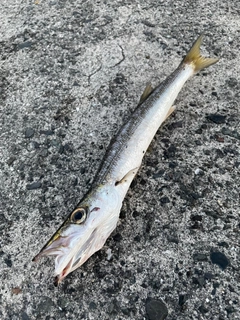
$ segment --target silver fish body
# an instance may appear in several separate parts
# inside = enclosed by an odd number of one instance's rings
[[[52,255],[56,256],[55,261],[55,269],[56,283],[58,283],[71,272],[83,264],[92,254],[101,249],[108,237],[115,228],[117,224],[123,200],[127,192],[132,181],[140,167],[144,155],[156,132],[163,122],[174,110],[173,104],[178,94],[187,80],[199,70],[209,66],[218,61],[218,59],[205,58],[201,56],[199,50],[202,38],[200,36],[177,69],[163,82],[150,93],[149,87],[146,94],[145,100],[141,101],[129,120],[122,127],[115,138],[111,143],[108,149],[92,186],[89,192],[80,202],[75,209],[34,259],[35,260],[42,256]]]

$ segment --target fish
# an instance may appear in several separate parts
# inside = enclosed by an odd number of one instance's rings
[[[50,239],[33,259],[33,261],[37,261],[44,256],[55,256],[55,278],[54,282],[56,286],[69,274],[81,266],[89,257],[102,248],[105,242],[117,225],[123,201],[132,181],[136,175],[141,166],[142,160],[154,136],[161,125],[172,113],[175,109],[174,102],[179,93],[186,81],[199,71],[216,63],[220,59],[216,58],[207,58],[201,55],[200,48],[203,36],[201,34],[195,42],[192,47],[177,68],[161,83],[154,90],[149,83],[145,89],[135,110],[128,121],[121,127],[116,136],[110,143],[102,162],[97,172],[90,189]]]

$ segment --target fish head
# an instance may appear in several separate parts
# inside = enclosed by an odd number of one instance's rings
[[[101,249],[108,237],[115,228],[118,220],[122,202],[119,197],[118,193],[113,188],[104,186],[105,187],[99,187],[96,191],[85,198],[69,216],[33,260],[35,261],[44,256],[55,256],[55,283],[56,285],[70,273],[79,267],[92,255],[97,251]]]

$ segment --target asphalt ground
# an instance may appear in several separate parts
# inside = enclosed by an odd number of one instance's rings
[[[53,1],[25,1],[1,0],[0,13],[0,267],[0,319],[47,319],[126,319],[177,320],[204,319],[211,320],[240,319],[239,223],[239,155],[240,133],[239,117],[240,73],[239,54],[240,6],[238,1],[115,1]],[[101,251],[92,256],[82,267],[68,276],[57,289],[53,284],[54,260],[49,258],[34,264],[31,260],[75,206],[89,187],[110,140],[135,108],[147,83],[151,81],[154,87],[176,68],[195,39],[201,32],[205,35],[202,51],[206,56],[220,57],[220,61],[191,79],[182,90],[176,102],[177,109],[157,133],[144,159],[141,170],[132,185],[124,202],[118,226]]]

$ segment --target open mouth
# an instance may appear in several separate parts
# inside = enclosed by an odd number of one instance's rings
[[[56,275],[54,279],[54,286],[58,286],[59,284],[71,271],[73,259],[72,257],[71,259],[67,265],[60,274]]]
[[[68,274],[76,269],[84,263],[96,250],[98,244],[96,233],[97,229],[94,229],[91,233],[84,236],[74,232],[70,233],[67,236],[61,235],[57,238],[45,246],[43,248],[34,258],[33,261],[38,261],[41,257],[46,256],[56,256],[55,261],[55,276],[54,285],[57,286]]]

